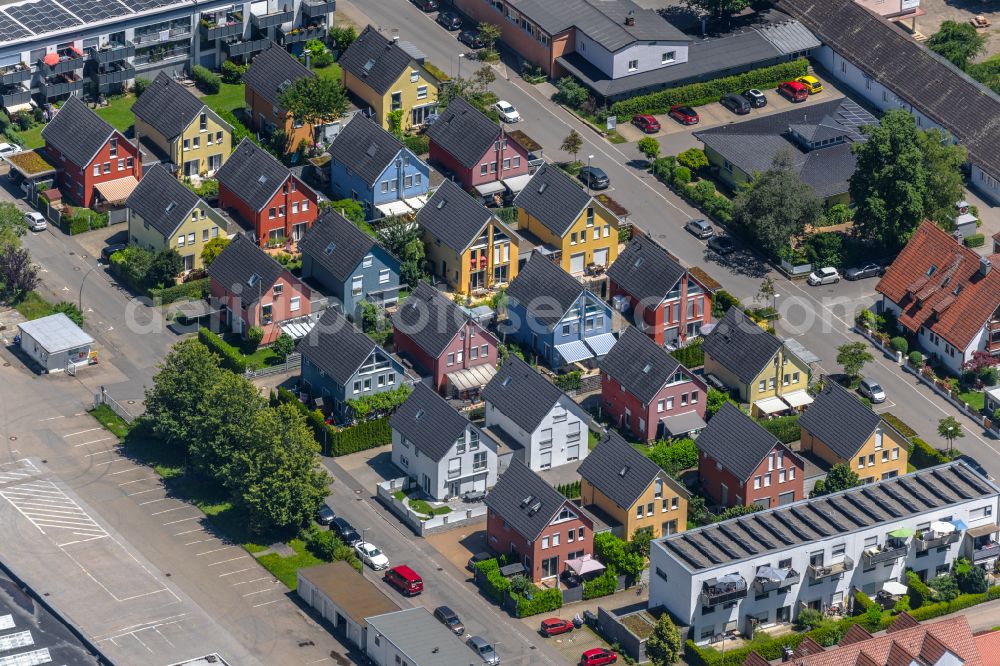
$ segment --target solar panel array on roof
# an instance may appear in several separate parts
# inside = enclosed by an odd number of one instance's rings
[[[20,39],[32,35],[29,31],[16,23],[4,14],[0,13],[0,41],[12,41],[16,39]]]
[[[63,0],[59,3],[75,16],[87,23],[96,22],[119,16],[131,13],[126,6],[117,0]]]
[[[129,6],[136,12],[160,7],[174,3],[177,0],[129,0]]]
[[[77,25],[81,22],[50,0],[38,0],[34,2],[21,5],[8,6],[4,11],[7,15],[16,20],[35,34],[40,34],[62,28]]]

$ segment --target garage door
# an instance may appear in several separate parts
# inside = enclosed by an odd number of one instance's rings
[[[607,266],[608,262],[608,248],[597,250],[594,251],[594,262],[596,265]]]
[[[582,273],[584,270],[584,263],[585,253],[579,253],[571,256],[570,268],[570,272],[574,274],[578,273]]]

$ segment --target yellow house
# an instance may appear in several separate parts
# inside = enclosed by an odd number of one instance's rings
[[[198,176],[212,176],[221,167],[232,151],[232,127],[186,88],[162,71],[146,89],[131,108],[135,117],[134,130],[141,149],[159,158],[160,162],[174,165],[173,171],[178,178]]]
[[[129,232],[129,243],[155,252],[167,248],[173,248],[180,254],[184,262],[184,272],[203,269],[201,254],[206,244],[212,239],[227,236],[227,224],[225,219],[202,199],[175,178],[161,165],[155,165],[145,171],[143,178],[127,200]]]
[[[430,70],[423,55],[409,43],[385,38],[369,24],[337,62],[341,67],[344,87],[371,109],[373,117],[387,130],[392,130],[389,118],[390,112],[401,111],[400,130],[424,124],[429,115],[436,112],[439,80]]]
[[[790,409],[798,409],[812,403],[812,397],[806,392],[810,374],[809,366],[776,337],[764,330],[744,314],[740,308],[732,306],[703,341],[705,374],[714,376],[738,395],[740,401],[751,405],[751,414],[755,416],[772,414]]]
[[[427,257],[434,272],[444,279],[452,290],[466,294],[478,293],[505,285],[516,277],[518,268],[518,235],[484,206],[451,180],[445,180],[416,217],[416,222],[422,233]]]
[[[560,252],[559,265],[571,275],[581,275],[592,265],[610,266],[617,258],[619,241],[618,232],[619,218],[557,167],[545,164],[537,171],[529,182],[514,199],[513,204],[517,209],[519,231],[532,241],[536,241],[542,252]]]
[[[865,483],[883,480],[906,474],[908,460],[906,439],[878,415],[846,389],[832,381],[828,381],[814,402],[799,418],[802,451],[810,451],[816,456],[831,465],[843,463],[849,465]]]
[[[616,432],[611,430],[587,456],[577,469],[581,479],[581,500],[584,507],[606,522],[611,522],[614,531],[629,541],[638,529],[650,529],[654,538],[686,531],[688,494],[684,487],[656,464],[629,444]]]

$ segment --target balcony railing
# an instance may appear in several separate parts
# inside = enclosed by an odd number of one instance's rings
[[[809,574],[813,580],[819,580],[839,575],[851,571],[854,567],[854,561],[850,558],[845,556],[843,561],[829,564],[809,565]]]
[[[995,543],[986,544],[978,548],[974,548],[972,559],[973,563],[977,563],[991,559],[1000,556],[1000,543],[993,542]]]
[[[915,539],[916,547],[918,552],[923,552],[932,549],[953,544],[957,542],[961,539],[961,534],[957,531],[950,533],[941,535],[937,535],[933,533],[928,533]]]
[[[301,5],[302,11],[304,15],[311,18],[329,15],[334,12],[336,8],[336,4],[335,0],[305,0]]]
[[[864,563],[866,568],[882,563],[899,559],[906,556],[909,546],[905,541],[891,541],[882,546],[864,551]]]
[[[4,107],[9,107],[17,105],[30,103],[31,98],[31,92],[21,84],[5,86],[0,87],[0,101]]]
[[[93,76],[98,85],[99,92],[106,93],[111,91],[121,86],[134,79],[136,75],[134,66],[126,62],[122,63],[118,63],[114,68],[103,71],[97,71]]]
[[[728,581],[713,579],[704,582],[702,591],[700,596],[702,605],[707,607],[732,602],[747,596],[747,585],[745,580],[740,576],[738,580]]]
[[[101,48],[95,47],[88,48],[89,57],[93,60],[102,65],[126,60],[135,56],[135,45],[130,42],[126,42],[119,44],[111,44]]]
[[[278,34],[280,43],[285,45],[309,41],[323,38],[327,31],[325,26],[320,24],[316,24],[304,27],[290,28],[287,32],[280,28],[278,30]]]
[[[218,19],[209,15],[204,15],[199,22],[199,31],[202,38],[208,40],[224,39],[235,36],[239,36],[243,34],[243,23],[242,16],[230,15],[224,16]]]
[[[31,68],[24,63],[19,63],[0,70],[0,85],[9,86],[7,85],[14,85],[31,79]]]
[[[42,79],[39,85],[40,93],[46,100],[81,91],[83,87],[83,79],[71,72]]]
[[[294,18],[294,12],[291,8],[282,11],[266,14],[251,14],[251,24],[259,30],[263,30],[269,28],[279,26],[284,23],[291,22]]]
[[[184,38],[190,38],[192,32],[190,26],[155,32],[150,32],[143,34],[136,34],[133,42],[137,45],[144,45],[167,42]]]
[[[84,68],[84,59],[81,53],[72,48],[64,48],[57,51],[59,61],[50,65],[45,62],[43,58],[40,62],[39,68],[43,75],[50,76],[72,72]]]
[[[222,43],[222,51],[229,57],[234,57],[247,56],[266,49],[271,41],[267,39],[259,39],[255,40],[236,40]]]
[[[754,587],[757,594],[766,594],[776,590],[787,589],[801,581],[801,575],[795,570],[791,568],[777,570],[785,576],[780,579],[760,575],[761,571],[758,568],[758,574],[755,578],[754,583]]]
[[[171,49],[151,49],[142,53],[137,53],[133,61],[136,66],[182,58],[189,58],[191,50],[189,44]]]

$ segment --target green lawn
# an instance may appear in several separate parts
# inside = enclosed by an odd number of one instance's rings
[[[298,539],[294,539],[289,542],[289,546],[295,551],[297,555],[285,557],[274,553],[257,558],[258,562],[289,588],[294,591],[297,587],[297,573],[299,569],[318,565],[326,563],[307,550],[305,542]]]
[[[43,124],[38,124],[25,131],[18,131],[19,142],[22,147],[29,150],[43,147],[45,143],[41,136],[41,132],[45,125]]]
[[[130,128],[134,123],[134,116],[131,110],[132,105],[135,103],[136,99],[133,95],[129,94],[120,96],[110,99],[107,107],[100,108],[96,110],[97,115],[117,129],[123,132]]]
[[[121,440],[128,436],[129,428],[128,424],[109,407],[105,404],[101,404],[89,412],[104,427]]]
[[[443,515],[451,512],[452,510],[449,506],[444,506],[436,508],[432,508],[428,502],[420,499],[412,499],[408,502],[410,507],[414,512],[428,516]]]
[[[216,110],[233,111],[243,108],[245,105],[244,84],[230,84],[222,83],[219,92],[216,94],[203,96],[203,100],[207,105]]]
[[[319,78],[326,79],[331,79],[339,82],[341,79],[341,68],[335,63],[327,67],[321,68],[312,68]]]
[[[260,347],[251,354],[246,355],[247,367],[253,369],[260,369],[272,365],[278,364],[278,358],[274,351],[269,347]]]
[[[984,408],[985,398],[984,392],[980,390],[972,390],[970,391],[958,394],[958,398],[968,404],[970,408],[980,412]]]
[[[596,447],[600,440],[599,434],[592,430],[588,430],[588,449],[591,450]]]

